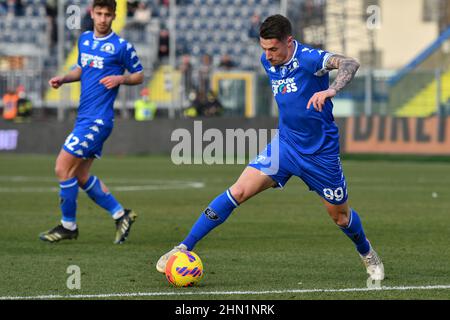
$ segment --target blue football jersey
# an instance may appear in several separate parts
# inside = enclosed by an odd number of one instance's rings
[[[78,42],[78,67],[82,68],[81,81],[81,94],[77,120],[88,119],[102,119],[105,121],[112,121],[114,115],[113,104],[118,93],[119,87],[108,89],[99,81],[105,77],[113,75],[123,75],[126,70],[131,73],[141,72],[143,69],[133,45],[121,38],[112,31],[108,36],[101,38],[96,38],[93,31],[87,31],[80,36]]]
[[[339,150],[339,136],[332,112],[333,106],[331,100],[327,99],[322,112],[316,111],[312,106],[307,110],[307,103],[314,93],[325,90],[329,88],[329,76],[325,68],[326,60],[332,55],[325,51],[307,47],[294,40],[295,51],[290,61],[282,65],[272,66],[267,60],[264,52],[261,57],[262,64],[268,75],[274,96],[279,108],[279,130],[280,138],[285,140],[300,152],[306,154],[310,154],[326,150],[332,152]]]

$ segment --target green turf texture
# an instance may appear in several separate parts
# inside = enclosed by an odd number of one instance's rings
[[[199,286],[192,288],[174,288],[154,268],[159,257],[184,238],[201,212],[214,197],[233,184],[245,165],[173,165],[169,157],[118,157],[108,156],[94,164],[92,172],[111,187],[152,185],[154,190],[113,192],[117,199],[137,212],[139,216],[125,245],[114,245],[114,223],[108,214],[98,207],[80,190],[78,205],[78,221],[80,233],[78,240],[49,244],[38,240],[38,234],[56,225],[60,218],[57,191],[47,192],[48,187],[58,187],[53,172],[54,156],[44,156],[3,154],[0,158],[0,240],[0,296],[75,295],[150,292],[255,291],[271,290],[365,288],[367,275],[352,243],[332,222],[316,194],[308,191],[306,186],[294,176],[283,190],[268,190],[240,206],[223,225],[214,230],[193,250],[202,258],[205,274]],[[450,163],[444,161],[392,161],[344,158],[343,165],[349,188],[349,202],[359,213],[367,235],[383,260],[387,277],[382,286],[411,286],[450,285]],[[296,293],[249,295],[210,295],[139,297],[129,299],[406,299],[450,299],[450,289],[429,290],[329,293]],[[82,274],[80,290],[68,290],[66,268],[71,265],[80,266]],[[173,189],[174,181],[195,181],[205,183],[203,188]],[[18,192],[22,188],[43,188],[44,192]],[[168,181],[169,187],[164,187],[163,181]],[[26,177],[25,182],[16,176]]]

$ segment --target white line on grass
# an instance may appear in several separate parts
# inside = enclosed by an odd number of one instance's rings
[[[130,179],[113,179],[107,179],[107,183],[111,182],[114,184],[109,186],[110,191],[123,192],[147,191],[158,190],[176,190],[192,188],[195,189],[204,188],[205,184],[202,182],[194,181],[172,180],[164,180],[146,179],[142,180]],[[40,193],[55,192],[59,191],[59,187],[45,186],[41,186],[37,187],[33,186],[28,187],[12,186],[11,185],[6,187],[0,186],[0,193]],[[42,177],[10,176],[0,176],[0,181],[4,181],[12,183],[39,182],[51,182],[56,183],[54,178]],[[123,185],[113,185],[115,184],[125,184]]]
[[[397,291],[420,290],[429,290],[450,289],[450,285],[435,285],[433,286],[398,286],[390,287],[384,286],[380,288],[355,288],[333,289],[300,289],[278,290],[256,291],[212,291],[168,292],[149,292],[145,293],[141,292],[133,293],[92,294],[81,295],[49,295],[27,296],[6,296],[0,297],[0,300],[20,300],[55,299],[67,299],[110,298],[143,297],[176,296],[216,295],[214,296],[229,295],[251,295],[274,294],[296,293],[300,294],[305,293],[334,293],[357,292],[386,291]]]

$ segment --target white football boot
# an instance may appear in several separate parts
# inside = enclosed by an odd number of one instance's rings
[[[166,265],[170,257],[175,253],[183,250],[187,250],[187,246],[183,244],[181,244],[179,245],[174,247],[173,249],[162,256],[161,256],[156,265],[156,267],[157,271],[161,273],[165,273],[165,271]]]
[[[371,279],[375,281],[379,281],[384,280],[385,275],[384,272],[384,267],[382,262],[380,258],[373,248],[371,246],[368,254],[364,256],[360,255],[361,258]]]

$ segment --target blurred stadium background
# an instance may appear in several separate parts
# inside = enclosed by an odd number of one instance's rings
[[[269,15],[279,13],[287,15],[293,21],[296,39],[309,45],[357,58],[361,63],[361,68],[351,85],[334,99],[336,117],[344,119],[341,128],[349,146],[344,152],[371,152],[375,149],[387,153],[398,152],[435,154],[450,153],[445,116],[450,109],[450,27],[450,3],[444,0],[177,0],[118,0],[117,18],[112,29],[134,44],[145,67],[145,85],[138,87],[122,87],[115,106],[119,121],[153,120],[152,126],[158,127],[159,119],[232,118],[237,127],[246,120],[276,117],[277,109],[259,61],[258,26]],[[60,1],[28,0],[0,0],[0,108],[18,106],[19,113],[3,112],[6,121],[1,121],[0,150],[37,153],[53,151],[20,146],[21,136],[26,140],[26,126],[16,126],[21,122],[32,123],[72,121],[78,104],[79,84],[66,85],[60,91],[49,89],[47,82],[51,76],[64,73],[74,67],[77,55],[76,40],[80,33],[92,28],[89,0]],[[387,136],[404,147],[388,146],[373,149],[373,143],[367,143],[368,149],[352,147],[359,137],[352,133],[366,128],[366,138]],[[144,151],[160,153],[168,151],[160,146],[151,146]],[[421,144],[418,152],[415,144],[418,140]],[[370,121],[364,125],[360,116]],[[423,142],[429,142],[430,147],[423,147]]]
[[[145,67],[146,85],[139,87],[122,87],[116,106],[118,119],[174,119],[217,116],[242,118],[275,117],[277,110],[259,60],[261,52],[258,45],[258,25],[265,17],[277,13],[285,14],[293,21],[296,38],[308,45],[357,58],[362,66],[353,83],[335,98],[335,116],[344,118],[357,116],[410,117],[424,118],[446,114],[449,110],[450,86],[449,54],[450,48],[450,3],[445,0],[271,0],[118,0],[117,17],[113,29],[134,44]],[[0,6],[0,83],[1,107],[15,105],[19,95],[26,100],[20,100],[21,110],[32,109],[21,117],[11,114],[4,116],[18,122],[25,120],[47,121],[72,119],[78,103],[79,84],[70,84],[58,91],[49,89],[47,82],[52,75],[64,73],[74,67],[77,55],[76,40],[80,33],[93,27],[89,15],[90,1],[1,0]],[[135,113],[136,103],[144,95],[148,98],[141,111]],[[3,140],[13,139],[3,133]]]
[[[344,119],[341,129],[349,147],[343,151],[374,151],[372,142],[367,150],[352,146],[360,137],[354,134],[364,126],[367,140],[373,135],[390,137],[395,142],[410,142],[409,147],[384,146],[379,150],[390,154],[393,150],[406,153],[417,152],[414,142],[429,142],[430,148],[423,152],[430,154],[449,153],[450,148],[437,148],[436,141],[448,147],[446,121],[441,119],[438,126],[435,117],[446,115],[450,109],[450,41],[450,3],[444,0],[270,0],[118,0],[117,17],[113,29],[134,44],[145,67],[145,85],[138,87],[123,87],[115,105],[119,120],[137,121],[154,119],[152,126],[158,127],[158,119],[184,119],[212,117],[233,118],[239,125],[250,119],[255,126],[261,126],[256,119],[276,117],[277,109],[259,61],[258,28],[261,21],[271,14],[283,13],[293,20],[296,38],[309,45],[357,58],[362,64],[355,80],[334,99],[336,117]],[[61,1],[27,0],[1,0],[0,6],[0,83],[1,107],[18,105],[19,114],[3,111],[4,117],[13,122],[72,121],[78,104],[79,84],[66,85],[59,91],[49,89],[47,82],[51,76],[64,73],[74,67],[77,55],[76,40],[80,33],[93,27],[89,16],[90,4],[88,0]],[[20,138],[21,125],[17,131],[2,132],[0,150],[16,149],[20,152],[40,152],[49,150],[23,148],[13,142]],[[153,146],[143,150],[159,153],[168,151],[160,146]],[[17,129],[16,126],[2,122],[3,129]],[[368,119],[368,125],[361,124],[361,116]],[[136,128],[131,124],[129,130]]]
[[[85,195],[79,198],[79,224],[83,234],[77,241],[48,247],[39,242],[37,235],[55,223],[59,217],[53,165],[56,155],[73,125],[80,93],[78,84],[65,85],[57,91],[49,89],[47,82],[53,75],[62,74],[74,67],[77,53],[76,40],[80,33],[93,27],[88,16],[90,0],[0,0],[0,212],[7,223],[0,224],[2,272],[0,276],[0,297],[75,293],[66,288],[67,264],[78,264],[83,270],[82,289],[76,293],[147,292],[151,291],[172,292],[164,277],[154,271],[154,264],[162,253],[187,233],[206,203],[234,182],[244,166],[175,166],[169,157],[174,144],[170,137],[176,128],[184,128],[194,133],[194,121],[202,120],[203,129],[214,128],[224,131],[228,128],[276,128],[277,110],[267,78],[259,62],[258,26],[261,20],[274,13],[286,14],[294,24],[295,37],[306,44],[356,58],[361,62],[361,67],[352,83],[334,98],[334,111],[341,133],[341,151],[346,154],[377,153],[382,155],[350,156],[343,164],[351,191],[353,207],[361,209],[367,233],[384,260],[388,277],[383,285],[408,286],[447,285],[447,289],[396,291],[260,295],[260,299],[361,299],[448,299],[449,225],[450,178],[448,164],[450,150],[450,1],[443,0],[118,0],[117,18],[112,28],[135,45],[145,69],[145,84],[135,87],[122,86],[116,104],[116,127],[104,150],[105,157],[93,167],[96,175],[101,176],[121,201],[136,210],[140,217],[125,247],[111,246],[113,227],[111,222]],[[245,208],[196,247],[206,267],[205,280],[198,290],[256,290],[302,288],[358,288],[366,286],[366,276],[352,247],[326,215],[317,198],[299,180],[294,179],[284,192],[271,191],[245,204]],[[214,296],[214,298],[252,298],[257,296]],[[403,154],[389,158],[385,154]]]

